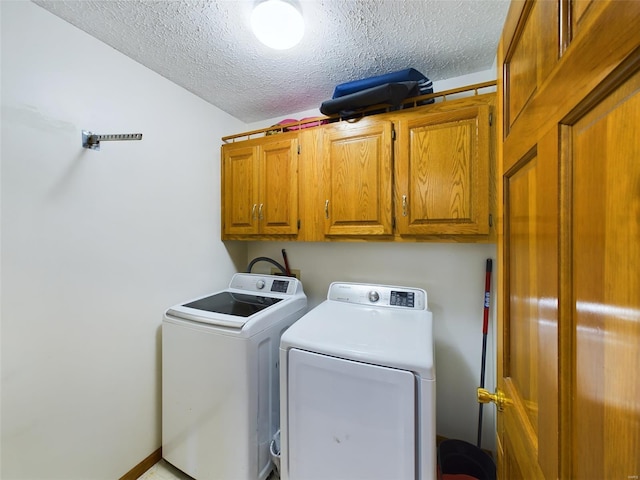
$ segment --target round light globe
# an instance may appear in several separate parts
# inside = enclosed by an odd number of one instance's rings
[[[283,50],[291,48],[300,42],[304,33],[304,23],[302,15],[298,9],[286,1],[280,0],[267,0],[260,3],[254,7],[251,17],[251,25],[254,33],[259,40],[264,44],[274,49]]]

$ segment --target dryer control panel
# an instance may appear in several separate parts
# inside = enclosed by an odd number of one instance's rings
[[[427,310],[427,295],[425,291],[421,289],[409,287],[383,285],[354,283],[349,283],[335,282],[330,285],[327,299],[329,300],[364,305],[368,305],[380,307],[386,307],[403,308],[417,310]]]

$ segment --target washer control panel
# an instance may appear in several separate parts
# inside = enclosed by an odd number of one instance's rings
[[[328,300],[364,305],[370,305],[380,307],[387,307],[404,308],[418,310],[427,310],[427,295],[425,291],[417,288],[395,286],[334,282],[329,286]]]
[[[303,289],[297,278],[280,276],[243,273],[238,273],[233,276],[229,285],[230,289],[249,292],[254,292],[294,295]]]
[[[415,304],[415,292],[409,291],[391,291],[391,295],[390,302],[391,305],[402,306],[413,308]]]

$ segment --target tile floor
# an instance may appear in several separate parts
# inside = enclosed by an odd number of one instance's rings
[[[192,480],[192,478],[174,467],[170,464],[163,460],[160,460],[141,476],[137,480]]]
[[[137,479],[139,480],[193,480],[192,478],[174,467],[166,461],[162,460],[157,463],[150,469]],[[274,472],[266,480],[279,480],[279,476]]]

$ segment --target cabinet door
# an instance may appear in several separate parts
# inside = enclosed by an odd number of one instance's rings
[[[419,116],[399,121],[397,166],[398,178],[398,190],[397,221],[399,233],[409,235],[465,235],[480,235],[489,234],[489,105],[476,105],[458,109]]]
[[[258,210],[258,216],[260,228],[260,233],[267,235],[290,234],[296,234],[298,229],[298,142],[296,138],[292,139],[267,142],[258,147],[260,162],[260,190]]]
[[[388,121],[375,121],[364,119],[355,124],[341,123],[327,128],[324,133],[323,150],[323,157],[327,180],[325,194],[324,212],[325,216],[325,235],[332,236],[350,235],[355,236],[392,235],[392,124]]]
[[[223,234],[229,235],[258,234],[258,227],[257,211],[258,207],[258,164],[256,160],[255,149],[249,146],[241,146],[229,145],[223,147],[223,181],[222,202]]]

